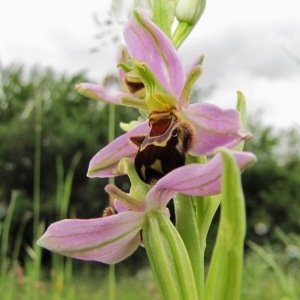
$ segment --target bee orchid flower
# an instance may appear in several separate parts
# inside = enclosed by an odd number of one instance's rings
[[[106,213],[106,216],[92,219],[66,219],[52,224],[38,242],[39,245],[51,251],[70,257],[86,260],[92,260],[110,264],[118,262],[124,259],[133,253],[142,242],[142,234],[145,229],[145,225],[150,218],[156,215],[155,212],[163,213],[169,216],[166,206],[170,200],[178,192],[190,195],[204,196],[219,193],[221,189],[222,161],[220,153],[217,153],[207,164],[191,164],[177,168],[164,176],[151,188],[140,180],[137,183],[137,178],[131,178],[137,175],[134,170],[133,163],[130,159],[126,158],[120,162],[119,167],[121,171],[128,174],[130,178],[135,180],[135,185],[132,185],[130,193],[123,192],[113,185],[107,185],[106,190],[115,200],[115,209],[119,212],[116,214]],[[241,171],[255,161],[255,157],[252,153],[231,151]]]
[[[224,146],[228,148],[232,148],[242,141],[252,137],[242,126],[239,111],[232,109],[223,109],[209,103],[198,103],[190,104],[189,100],[193,85],[201,72],[200,67],[201,59],[197,59],[185,73],[175,48],[171,41],[160,28],[153,23],[145,10],[135,10],[125,27],[124,36],[126,47],[119,61],[119,76],[124,86],[128,88],[126,92],[111,92],[98,85],[87,83],[76,84],[77,91],[89,97],[113,104],[130,106],[147,111],[148,119],[140,124],[132,130],[119,137],[97,153],[90,162],[88,173],[88,177],[109,177],[121,175],[117,168],[118,163],[122,157],[132,158],[135,162],[136,171],[144,182],[152,184],[169,172],[185,164],[185,157],[187,153],[197,156],[211,154],[216,147]]]

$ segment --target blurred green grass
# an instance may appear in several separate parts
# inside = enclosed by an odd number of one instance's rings
[[[0,280],[0,297],[2,300],[33,299],[55,300],[64,299],[64,300],[109,299],[108,278],[108,268],[104,268],[99,265],[99,269],[95,268],[95,263],[85,262],[80,262],[81,267],[75,269],[70,279],[66,280],[63,275],[57,274],[55,270],[43,270],[41,279],[37,280],[30,277],[30,272],[28,272],[17,265],[6,274],[2,274]],[[299,288],[300,276],[299,272],[300,266],[299,257],[291,257],[287,247],[285,251],[278,249],[269,249],[260,247],[261,253],[259,254],[254,250],[249,250],[245,256],[244,267],[242,292],[241,299],[246,300],[258,299],[263,300],[275,299],[294,300],[300,299],[300,286]],[[134,274],[123,267],[119,268],[116,264],[116,289],[115,293],[116,299],[127,300],[131,299],[140,300],[155,300],[160,298],[151,270],[147,267],[142,268]],[[283,278],[279,278],[273,267],[265,259],[270,256],[281,270]],[[299,244],[294,246],[299,248]],[[262,253],[266,257],[261,257]]]

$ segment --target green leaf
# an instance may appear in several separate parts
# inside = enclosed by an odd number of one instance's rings
[[[178,232],[164,211],[152,211],[147,213],[145,223],[143,227],[143,240],[153,273],[155,277],[161,293],[162,299],[183,300],[181,299],[192,300],[198,299],[194,277],[190,260],[184,244]]]
[[[204,295],[204,288],[205,268],[204,259],[206,247],[206,243],[207,235],[211,222],[220,203],[220,199],[219,195],[203,197],[191,196],[181,194],[177,194],[174,199],[174,203],[176,219],[176,227],[186,246],[192,265],[198,293],[198,299],[203,299]],[[186,161],[187,164],[192,163],[206,163],[207,160],[206,156],[197,157],[188,155]]]
[[[240,299],[240,293],[242,277],[243,255],[245,231],[246,226],[244,198],[241,183],[240,172],[236,163],[229,150],[222,149],[220,150],[223,160],[224,171],[222,179],[222,191],[221,214],[217,237],[210,264],[205,289],[205,299],[214,300],[231,300]]]
[[[201,244],[201,243],[196,216],[195,205],[195,199],[199,200],[198,198],[191,196],[178,193],[174,199],[174,204],[176,219],[176,227],[186,247],[192,266],[195,280],[197,284],[198,298],[203,293],[204,281],[204,255],[205,245]]]

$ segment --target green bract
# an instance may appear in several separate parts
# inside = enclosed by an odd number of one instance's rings
[[[245,205],[241,182],[240,173],[235,161],[229,151],[222,149],[220,152],[222,156],[224,169],[222,177],[222,184],[221,195],[222,199],[221,206],[221,214],[219,227],[216,242],[211,260],[205,288],[205,299],[214,300],[212,299],[232,300],[236,300],[240,299],[240,294],[242,275],[244,241],[246,225],[245,212]]]

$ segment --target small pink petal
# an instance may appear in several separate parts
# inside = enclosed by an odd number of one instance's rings
[[[135,136],[139,136],[146,135],[150,132],[148,121],[145,121],[132,130],[124,134],[117,138],[101,150],[94,156],[90,162],[88,172],[88,177],[95,178],[93,177],[98,177],[102,178],[107,177],[112,177],[120,175],[124,174],[119,173],[117,169],[119,161],[123,158],[126,157],[134,159],[138,150],[137,146],[130,142],[130,137]]]
[[[186,109],[182,109],[182,113],[186,120],[190,121],[195,128],[196,136],[190,153],[193,155],[206,155],[211,154],[216,147],[224,146],[230,148],[234,147],[240,142],[251,137],[242,127],[240,119],[240,115],[238,111],[233,109],[222,109],[215,105],[206,103],[198,103],[189,105]]]
[[[140,236],[144,215],[144,213],[128,211],[120,214],[94,219],[68,219],[57,222],[50,225],[45,234],[38,240],[38,245],[54,252],[71,257],[86,260],[92,260],[107,263],[115,263],[124,259],[133,253],[137,248],[141,240]]]
[[[116,198],[114,201],[114,206],[117,212],[119,213],[130,210],[128,208],[128,207],[118,200]]]
[[[165,206],[178,192],[189,195],[200,196],[204,196],[218,194],[221,189],[222,163],[222,159],[220,154],[216,154],[207,164],[190,164],[176,169],[169,173],[159,180],[157,182],[148,194],[146,200],[148,203],[148,209],[152,209]],[[255,156],[249,152],[244,152],[232,151],[239,167],[242,171],[247,166],[256,160]]]
[[[177,55],[176,50],[171,41],[163,32],[160,28],[155,25],[149,18],[146,10],[136,10],[131,17],[124,30],[124,37],[128,51],[131,57],[139,60],[145,62],[150,69],[156,76],[161,84],[164,86],[167,91],[177,99],[179,99],[185,80],[185,75],[180,61]]]
[[[75,88],[77,92],[89,98],[100,101],[105,103],[118,105],[122,105],[121,99],[124,97],[132,97],[132,95],[128,93],[116,91],[112,91],[109,89],[105,87],[96,84],[88,83],[80,83],[75,85]]]

